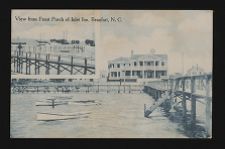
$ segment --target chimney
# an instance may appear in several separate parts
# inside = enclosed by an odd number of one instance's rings
[[[131,58],[134,54],[134,51],[132,49],[131,52]]]

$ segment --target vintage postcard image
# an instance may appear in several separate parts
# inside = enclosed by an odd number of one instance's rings
[[[24,10],[14,9],[12,13],[11,68],[11,89],[10,134],[11,138],[208,138],[212,138],[212,72],[213,48],[212,44],[213,26],[213,11],[209,10],[37,10]]]

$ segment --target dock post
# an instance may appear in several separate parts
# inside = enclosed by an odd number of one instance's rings
[[[205,98],[206,102],[205,111],[206,117],[205,121],[206,121],[205,123],[206,127],[206,131],[209,137],[210,136],[211,138],[212,134],[212,127],[211,129],[212,123],[212,117],[211,113],[212,115],[211,111],[212,113],[211,109],[212,110],[211,108],[212,98],[208,97],[211,95],[209,95],[210,87],[210,82],[208,76],[206,76],[206,91],[205,89],[206,93],[206,100]]]
[[[31,52],[29,52],[29,74],[31,74]]]
[[[161,98],[161,90],[159,90],[158,93],[158,99]]]
[[[38,63],[37,61],[38,67],[37,66],[38,69],[38,76],[40,73],[40,53],[38,53]]]
[[[19,54],[17,50],[16,57],[17,57],[16,60],[17,60],[16,63],[17,63],[16,66],[16,72],[19,73]]]
[[[62,57],[58,56],[58,61],[57,74],[58,76],[60,73],[60,62],[61,58]]]
[[[88,74],[87,73],[87,58],[85,58],[84,61],[84,75]]]
[[[49,56],[51,55],[47,54],[46,57],[46,72],[45,72],[48,76],[49,72]]]
[[[34,60],[35,66],[35,75],[37,75],[37,54],[35,52],[35,62]]]
[[[28,74],[28,60],[27,56],[28,57],[26,52],[26,58],[25,62],[26,66],[26,74]]]
[[[22,75],[23,71],[23,60],[22,55],[23,57],[23,51],[21,51],[20,60],[20,72]]]
[[[196,99],[193,95],[195,92],[195,79],[193,76],[191,79],[191,127],[194,128],[196,123]]]
[[[70,72],[72,76],[73,72],[73,56],[71,56],[71,72]]]
[[[16,51],[13,52],[15,53],[14,60],[14,72],[16,72],[16,60],[15,55],[16,57]]]
[[[186,112],[187,110],[186,105],[186,101],[185,88],[185,78],[183,78],[182,83],[182,88],[183,96],[182,101],[183,115],[183,120],[186,121]]]

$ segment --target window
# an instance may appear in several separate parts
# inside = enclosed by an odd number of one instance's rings
[[[153,66],[154,66],[154,61],[150,61],[150,65]]]
[[[112,64],[113,69],[114,68],[114,64]]]
[[[120,68],[120,64],[117,64],[117,68]]]
[[[163,62],[161,62],[161,66],[164,66],[166,64]]]
[[[114,72],[115,77],[117,77],[117,72]]]
[[[118,72],[118,77],[120,77],[120,72]]]
[[[159,62],[157,60],[155,63],[155,66],[158,66]]]
[[[134,66],[138,65],[137,64],[137,62],[134,62]]]
[[[130,73],[130,71],[125,71],[125,76],[130,76],[131,71]]]
[[[149,60],[147,63],[147,66],[150,66],[151,64]]]
[[[139,62],[140,66],[143,66],[143,61],[141,61]]]

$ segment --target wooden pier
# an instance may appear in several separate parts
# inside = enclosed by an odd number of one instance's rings
[[[147,85],[144,88],[144,92],[152,96],[155,101],[154,105],[149,108],[144,105],[144,113],[145,117],[148,117],[157,107],[161,105],[167,101],[172,104],[171,107],[175,105],[181,104],[182,110],[182,117],[184,121],[185,125],[186,124],[187,116],[187,112],[189,112],[187,109],[187,101],[188,99],[191,103],[190,115],[191,117],[190,124],[187,124],[193,129],[196,125],[196,102],[199,102],[205,105],[205,128],[209,136],[212,136],[212,74],[204,74],[206,75],[186,76],[180,77],[151,82]]]
[[[52,93],[57,92],[68,93],[72,92],[81,93],[124,93],[143,93],[143,89],[145,87],[142,85],[115,85],[101,84],[81,85],[76,85],[76,83],[35,83],[33,84],[19,84],[11,85],[11,92],[12,94],[31,93]]]
[[[59,55],[49,54],[33,53],[29,52],[17,51],[12,51],[11,56],[11,71],[15,73],[30,75],[32,74],[37,75],[43,74],[47,75],[51,74],[52,71],[56,71],[52,74],[56,74],[59,75],[63,73],[61,72],[65,72],[72,75],[76,74],[87,75],[95,74],[95,64],[94,58],[80,57],[76,56],[64,57]],[[41,70],[43,71],[45,72],[41,72]]]

